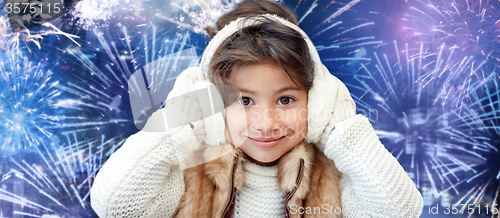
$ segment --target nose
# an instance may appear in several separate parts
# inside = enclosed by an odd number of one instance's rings
[[[264,133],[270,134],[275,130],[280,128],[280,123],[276,118],[276,112],[275,108],[269,107],[260,107],[260,108],[253,112],[255,116],[250,116],[252,120],[250,122],[254,129],[259,131],[264,134],[266,134]]]

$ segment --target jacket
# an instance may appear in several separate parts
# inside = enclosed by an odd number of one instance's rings
[[[291,217],[419,217],[422,212],[423,204],[422,196],[394,156],[385,149],[367,118],[362,115],[355,115],[355,105],[345,85],[330,73],[322,63],[312,42],[304,32],[295,25],[274,15],[261,15],[267,19],[274,19],[300,32],[307,43],[314,65],[314,75],[313,84],[308,93],[308,131],[303,143],[285,154],[279,162],[279,185],[287,194],[286,216]],[[91,190],[91,206],[100,217],[222,217],[228,214],[234,199],[235,190],[244,185],[244,180],[241,163],[244,159],[241,152],[227,143],[224,130],[225,126],[223,116],[219,113],[194,123],[193,128],[187,125],[169,129],[164,132],[153,132],[141,131],[129,137],[123,145],[107,161],[97,174]],[[205,50],[199,67],[189,68],[179,75],[167,99],[196,89],[208,83],[209,74],[208,67],[211,58],[219,44],[241,28],[261,22],[259,18],[243,22],[239,18],[224,27],[210,42]],[[205,160],[200,163],[187,164],[194,167],[184,169],[187,162],[179,161],[178,148],[195,147],[186,160]],[[298,208],[304,209],[318,207],[322,209],[323,205],[332,210],[321,214],[300,214]],[[211,114],[205,108],[198,108],[200,114]],[[340,214],[333,210],[337,207],[341,208]],[[330,133],[325,131],[334,128]]]
[[[340,182],[341,174],[335,166],[334,162],[328,158],[312,144],[303,142],[281,157],[279,163],[278,178],[280,187],[287,195],[285,202],[285,216],[290,218],[295,217],[303,217],[299,213],[299,208],[313,208],[322,209],[325,214],[315,217],[342,217],[341,210]],[[242,168],[242,162],[247,161],[240,149],[232,149],[232,145],[226,144],[226,148],[232,151],[219,158],[201,165],[184,170],[185,192],[177,209],[175,217],[230,217],[234,202],[236,189],[240,188],[245,184],[245,180]],[[207,146],[203,152],[206,157],[220,152],[214,151],[213,146]],[[309,218],[309,213],[304,215]]]

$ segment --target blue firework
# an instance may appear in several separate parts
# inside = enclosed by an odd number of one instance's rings
[[[59,139],[44,140],[39,146],[35,148],[33,153],[27,155],[7,158],[1,161],[3,174],[0,183],[0,201],[11,203],[13,208],[3,208],[6,216],[17,214],[34,217],[96,217],[90,205],[90,195],[91,185],[97,172],[104,162],[125,140],[120,137],[107,138],[103,135],[82,141],[77,133],[70,133]]]
[[[495,110],[484,110],[485,107],[497,107],[498,103],[497,74],[492,72],[483,80],[472,82],[468,88],[469,98],[464,99],[458,94],[462,91],[457,84],[453,84],[445,77],[429,78],[425,76],[438,72],[453,74],[460,72],[447,69],[445,65],[438,65],[440,58],[445,59],[449,57],[429,49],[422,43],[416,48],[410,47],[407,43],[403,46],[394,40],[393,48],[383,53],[375,52],[372,57],[373,61],[367,64],[361,64],[359,70],[354,75],[356,82],[347,85],[353,92],[358,108],[358,112],[363,113],[371,119],[375,128],[386,146],[405,168],[410,176],[422,191],[427,205],[450,194],[454,197],[462,195],[470,178],[479,174],[478,167],[485,166],[488,154],[493,154],[498,149],[494,142],[495,137],[499,137],[498,131],[499,125],[498,121],[499,115]],[[492,101],[488,104],[484,103],[487,99]],[[486,95],[482,94],[486,90],[490,90]],[[397,122],[386,122],[391,119]]]
[[[408,1],[409,10],[402,19],[403,31],[405,35],[403,38],[411,43],[422,43],[426,46],[436,50],[441,49],[440,54],[446,55],[450,58],[440,60],[436,59],[438,65],[452,73],[436,72],[428,77],[447,77],[449,82],[462,86],[464,91],[459,94],[466,97],[468,87],[476,81],[485,80],[493,70],[500,66],[500,10],[500,2],[496,1],[457,1],[453,0],[445,1],[438,1],[426,0],[424,1]]]
[[[20,149],[25,149],[39,144],[53,135],[52,130],[60,126],[60,121],[66,118],[57,112],[56,107],[56,102],[60,101],[63,97],[60,90],[55,87],[58,85],[57,81],[52,80],[52,72],[44,70],[44,63],[34,64],[26,59],[16,59],[13,55],[10,59],[2,60],[0,68],[1,77],[0,80],[1,99],[0,104],[0,118],[4,124],[0,128],[2,135],[0,138],[0,145],[2,149],[7,149],[11,150]]]

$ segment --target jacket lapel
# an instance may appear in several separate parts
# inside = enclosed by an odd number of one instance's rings
[[[309,189],[304,201],[304,208],[312,208],[314,214],[307,214],[307,209],[305,212],[304,217],[327,217],[331,218],[334,217],[339,218],[343,217],[342,213],[342,209],[340,185],[340,180],[342,176],[342,172],[339,172],[333,161],[325,156],[318,148],[314,147],[315,153],[313,168],[310,177]],[[314,208],[318,208],[322,215],[315,214]],[[328,212],[326,213],[324,205],[328,205],[326,207]]]
[[[302,201],[307,193],[309,188],[310,177],[313,158],[314,156],[314,150],[311,144],[303,142],[292,149],[281,158],[279,163],[278,178],[279,185],[284,192],[288,193],[285,201],[287,206],[286,210],[288,217],[299,217],[299,214],[292,214],[288,211],[291,206],[302,207]]]

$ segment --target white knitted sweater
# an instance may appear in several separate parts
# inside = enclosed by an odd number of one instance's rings
[[[308,94],[308,130],[305,140],[309,143],[315,144],[326,156],[334,161],[337,168],[343,174],[340,184],[343,217],[419,217],[422,212],[423,204],[422,196],[399,163],[382,145],[367,118],[361,115],[354,116],[355,106],[345,85],[332,75],[322,64],[313,44],[301,29],[285,20],[271,15],[265,15],[293,28],[301,33],[308,44],[311,56],[315,63],[313,85]],[[91,206],[100,217],[171,217],[185,190],[183,173],[179,164],[179,148],[193,146],[202,138],[208,145],[217,145],[225,141],[223,116],[214,116],[201,120],[202,125],[195,125],[194,130],[187,125],[161,132],[153,132],[141,131],[129,137],[123,145],[108,159],[95,178],[91,192]],[[205,78],[207,78],[208,65],[213,54],[220,43],[239,29],[259,22],[247,22],[241,25],[237,19],[225,27],[212,39],[205,51],[199,68],[191,68],[180,74],[169,97],[189,92]],[[331,133],[327,132],[332,126],[336,127]],[[201,137],[199,127],[205,131]]]
[[[245,180],[245,184],[241,189],[237,189],[234,208],[232,216],[234,218],[280,218],[284,216],[285,212],[285,202],[286,194],[280,188],[278,181],[278,165],[270,166],[260,166],[254,163],[246,161],[243,164]]]

